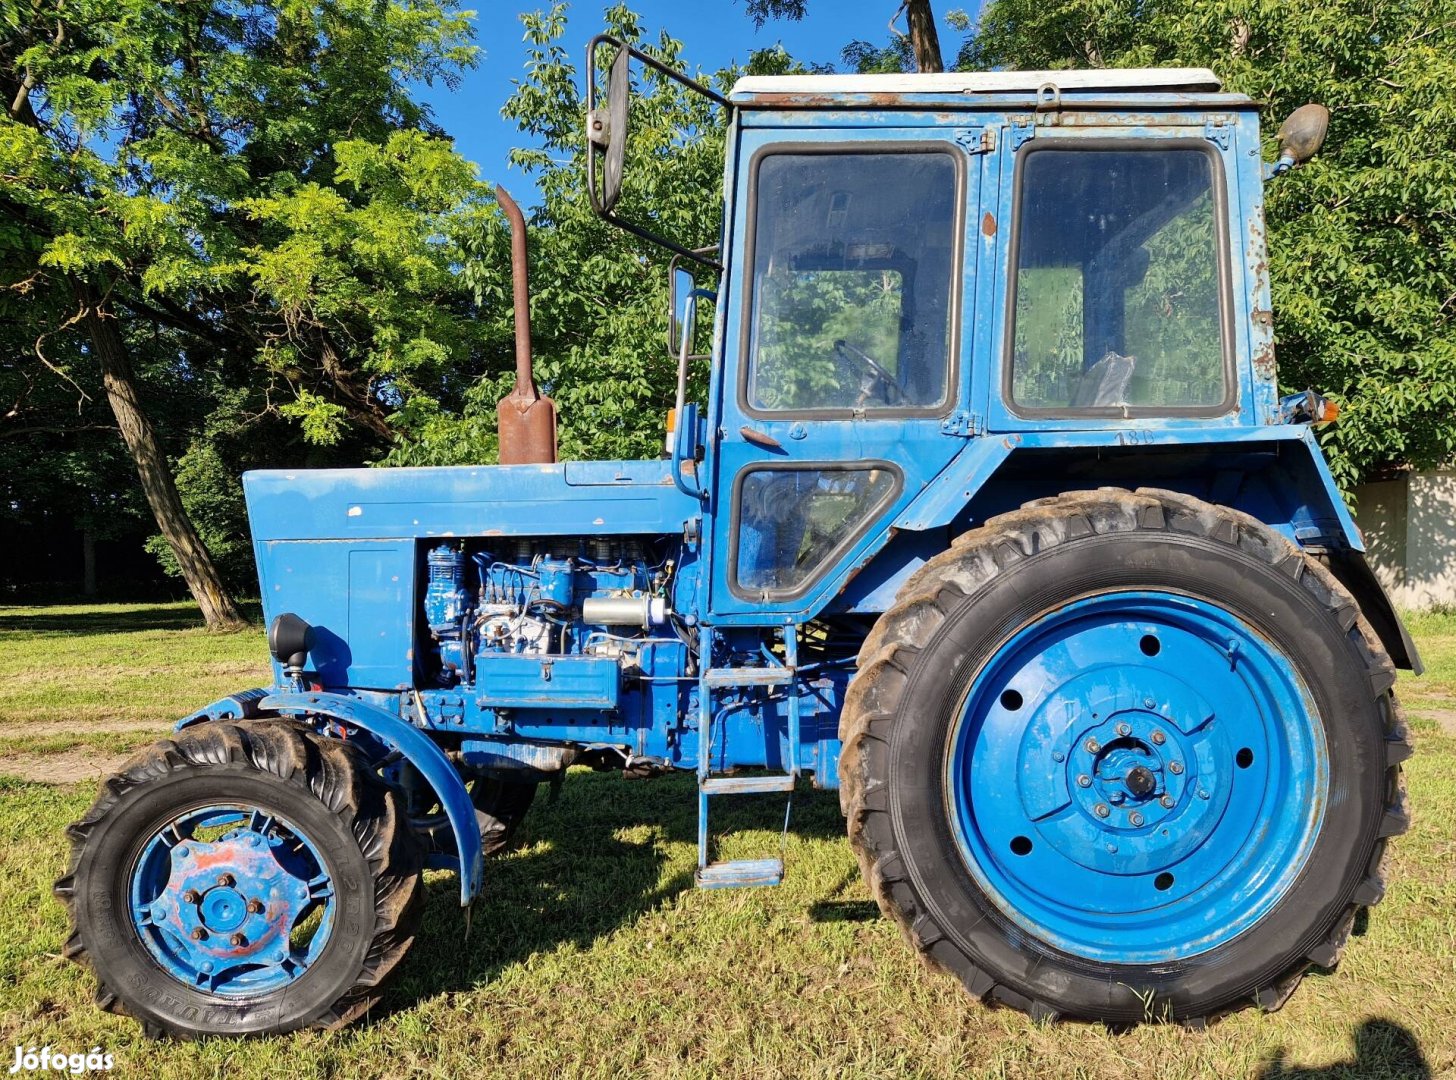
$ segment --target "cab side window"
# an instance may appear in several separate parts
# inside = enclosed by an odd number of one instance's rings
[[[1214,157],[1194,147],[1141,149],[1080,147],[1029,150],[1020,166],[1013,289],[1010,394],[1014,406],[1033,413],[1099,413],[1217,411],[1228,398]]]

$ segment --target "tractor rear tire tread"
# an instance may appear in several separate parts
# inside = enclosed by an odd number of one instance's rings
[[[1312,964],[1331,970],[1337,966],[1359,910],[1377,903],[1384,893],[1388,838],[1406,827],[1405,788],[1400,763],[1412,754],[1411,734],[1393,694],[1395,670],[1378,637],[1349,593],[1328,569],[1257,519],[1240,511],[1167,490],[1100,488],[1031,501],[957,537],[947,550],[929,560],[905,582],[894,605],[880,618],[860,649],[858,673],[848,688],[840,722],[840,798],[852,848],[878,907],[895,922],[926,965],[957,977],[974,998],[1012,1007],[1039,1019],[1060,1020],[1062,1013],[1050,1002],[1033,999],[981,970],[935,922],[895,850],[894,829],[882,779],[867,770],[868,756],[888,757],[889,739],[917,655],[939,631],[943,618],[1004,569],[1044,549],[1094,534],[1147,531],[1181,533],[1219,541],[1285,572],[1324,605],[1345,629],[1370,674],[1371,693],[1386,722],[1387,768],[1386,828],[1374,846],[1365,883],[1356,889],[1327,938],[1252,997],[1267,1012],[1282,1006]],[[1143,1021],[1171,1020],[1197,1029],[1242,1006],[1237,1002],[1199,1016],[1156,1015],[1151,1001]]]
[[[62,953],[91,971],[97,982],[96,1003],[105,1011],[137,1017],[148,1037],[197,1038],[199,1033],[167,1018],[139,1014],[96,971],[87,946],[87,927],[76,924],[75,903],[76,875],[90,835],[137,788],[181,772],[244,764],[307,793],[342,821],[354,837],[374,878],[374,932],[353,986],[310,1018],[253,1034],[272,1034],[304,1027],[334,1030],[353,1022],[375,1004],[411,946],[423,915],[422,848],[409,825],[402,794],[379,778],[356,747],[318,734],[302,722],[268,718],[239,722],[210,722],[189,728],[137,752],[101,785],[100,794],[85,815],[66,829],[73,845],[68,871],[55,884],[53,894],[66,906],[73,928]]]

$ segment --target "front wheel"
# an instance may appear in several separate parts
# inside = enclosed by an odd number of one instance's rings
[[[919,570],[865,643],[843,714],[841,780],[851,839],[876,897],[930,962],[959,976],[971,993],[1038,1014],[1125,1023],[1166,1018],[1196,1024],[1244,1004],[1278,1007],[1310,964],[1335,965],[1358,909],[1381,899],[1384,840],[1406,827],[1398,765],[1411,751],[1392,696],[1393,667],[1347,593],[1327,572],[1257,520],[1171,492],[1103,490],[1042,501],[988,522]]]
[[[64,952],[95,969],[99,1005],[135,1016],[150,1033],[184,1037],[280,1033],[304,1027],[338,1028],[363,1013],[378,997],[412,943],[422,912],[421,851],[398,792],[384,784],[353,747],[292,721],[202,724],[142,751],[106,782],[88,814],[68,830],[73,842],[71,866],[54,891],[69,909],[74,928]]]

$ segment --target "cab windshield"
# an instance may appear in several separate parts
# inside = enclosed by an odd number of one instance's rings
[[[795,412],[829,410],[928,409],[945,401],[949,365],[956,239],[958,175],[954,158],[941,150],[919,150],[848,153],[774,153],[760,158],[757,167],[751,323],[746,402],[753,410]]]

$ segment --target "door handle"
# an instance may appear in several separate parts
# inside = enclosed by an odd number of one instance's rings
[[[772,436],[745,425],[740,428],[739,434],[748,442],[762,448],[782,452],[784,448],[781,442]]]

